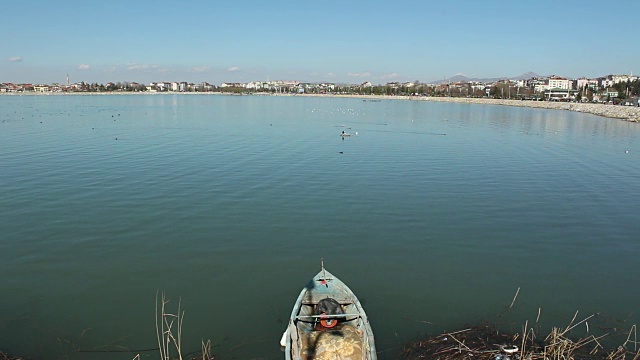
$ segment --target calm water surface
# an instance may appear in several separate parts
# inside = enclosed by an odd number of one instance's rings
[[[406,340],[483,321],[495,321],[518,330],[542,308],[541,327],[566,326],[578,309],[582,318],[598,311],[612,319],[624,319],[626,327],[640,322],[636,312],[640,295],[636,272],[640,255],[639,215],[640,193],[640,125],[565,111],[409,101],[366,102],[358,99],[191,95],[105,96],[0,96],[0,350],[47,359],[132,359],[136,353],[76,353],[80,350],[148,349],[156,347],[154,311],[156,291],[165,291],[175,307],[181,298],[184,315],[183,348],[199,352],[201,339],[212,339],[215,352],[228,359],[282,359],[278,343],[297,293],[320,268],[320,259],[358,295],[370,317],[381,358],[391,359]],[[518,299],[510,313],[503,314],[519,287]],[[143,352],[143,357],[156,358],[156,352]],[[341,140],[343,129],[353,135]]]

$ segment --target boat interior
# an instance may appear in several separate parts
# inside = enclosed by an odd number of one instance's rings
[[[302,360],[337,358],[348,360],[355,359],[362,360],[366,353],[366,337],[362,327],[364,323],[355,301],[352,297],[333,298],[340,304],[343,314],[329,315],[317,313],[318,302],[326,298],[326,296],[315,296],[311,293],[307,293],[301,304],[300,310],[296,318],[297,340],[301,351],[299,355]]]
[[[349,325],[358,327],[361,319],[360,314],[352,298],[344,298],[338,299],[334,298],[341,306],[343,314],[335,315],[325,315],[317,314],[316,309],[318,302],[327,298],[325,297],[309,297],[304,299],[303,300],[297,318],[298,328],[304,331],[312,331],[317,330],[318,326],[321,326],[319,322],[322,317],[329,318],[334,318],[338,321],[338,325]]]

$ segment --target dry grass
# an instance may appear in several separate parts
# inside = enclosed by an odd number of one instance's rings
[[[474,326],[460,331],[444,333],[433,337],[407,344],[402,351],[398,359],[402,360],[425,359],[455,360],[462,359],[501,360],[575,360],[582,359],[625,360],[640,360],[640,350],[638,345],[636,325],[632,326],[630,330],[624,332],[626,339],[622,345],[607,349],[603,342],[611,341],[609,333],[595,335],[590,333],[589,323],[596,315],[596,313],[576,322],[579,313],[577,311],[569,324],[563,328],[554,327],[548,335],[542,339],[537,331],[526,321],[520,333],[501,333],[495,326]],[[573,329],[584,335],[576,339],[569,336]],[[541,310],[539,309],[535,325],[537,326]],[[618,334],[620,335],[619,329],[614,329]]]
[[[467,359],[510,360],[521,359],[536,360],[540,359],[549,360],[594,359],[618,360],[623,359],[640,359],[640,351],[632,351],[629,347],[621,346],[607,352],[600,342],[605,335],[597,337],[592,335],[576,340],[572,340],[563,335],[561,330],[556,328],[541,342],[536,342],[534,332],[530,328],[526,333],[513,335],[502,333],[490,326],[476,326],[452,333],[447,333],[409,344],[403,350],[399,358],[403,360],[416,359],[433,359],[448,360]]]
[[[172,353],[175,351],[177,354],[177,359],[182,360],[182,352],[181,343],[182,327],[184,315],[184,311],[181,311],[181,299],[178,303],[177,313],[175,314],[167,312],[166,305],[169,303],[163,291],[159,302],[158,295],[156,293],[156,332],[161,360],[171,360]]]
[[[25,360],[24,358],[20,357],[13,357],[1,351],[0,352],[0,360]]]
[[[184,316],[184,312],[181,308],[181,300],[178,301],[177,309],[176,313],[170,312],[167,306],[170,302],[163,292],[160,296],[156,293],[156,332],[160,357],[161,360],[170,360],[174,359],[183,360],[182,337],[182,329]],[[201,356],[190,358],[193,360],[214,360],[211,350],[213,345],[210,340],[207,341],[201,340]]]
[[[211,352],[212,344],[211,345],[211,340],[208,340],[205,344],[204,340],[201,341],[202,347],[202,360],[212,360],[214,359]]]

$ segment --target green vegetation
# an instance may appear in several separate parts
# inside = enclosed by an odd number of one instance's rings
[[[618,91],[618,99],[627,99],[628,97],[632,97],[640,95],[640,80],[636,80],[632,82],[621,82],[614,84],[613,88]]]
[[[458,98],[478,98],[532,100],[576,101],[625,103],[626,100],[637,105],[637,98],[640,94],[640,80],[623,81],[610,85],[597,86],[593,84],[576,89],[567,89],[565,85],[560,89],[546,89],[545,79],[532,79],[526,82],[503,79],[489,83],[471,82],[462,82],[434,84],[425,84],[418,81],[411,83],[390,82],[383,85],[374,85],[368,82],[359,85],[349,84],[285,82],[281,81],[265,82],[255,82],[246,84],[236,83],[224,83],[219,87],[204,82],[197,84],[182,82],[162,82],[146,85],[133,82],[122,82],[102,84],[81,82],[70,85],[51,84],[53,85],[12,84],[4,83],[0,88],[0,92],[47,92],[70,93],[127,92],[141,92],[196,93],[200,92],[234,94],[321,94],[344,95],[413,96],[447,97]],[[569,82],[569,87],[576,85]]]

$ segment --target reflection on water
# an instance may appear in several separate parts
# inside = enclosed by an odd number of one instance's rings
[[[633,312],[639,295],[632,270],[640,253],[636,229],[640,179],[638,125],[565,111],[409,101],[364,102],[359,99],[190,95],[133,96],[0,96],[0,252],[2,259],[0,322],[1,347],[18,354],[84,358],[74,350],[146,349],[155,347],[154,300],[159,288],[185,309],[183,343],[188,350],[199,351],[201,338],[213,340],[214,351],[238,358],[281,358],[278,343],[293,303],[302,286],[319,270],[320,259],[358,295],[370,317],[381,358],[391,358],[403,342],[423,333],[454,329],[476,321],[495,320],[521,288],[515,307],[499,321],[519,328],[525,319],[534,319],[541,307],[543,325],[566,325],[575,312],[599,312],[637,323]],[[133,358],[129,353],[106,353],[105,358]],[[354,135],[342,140],[339,135],[344,128]]]

